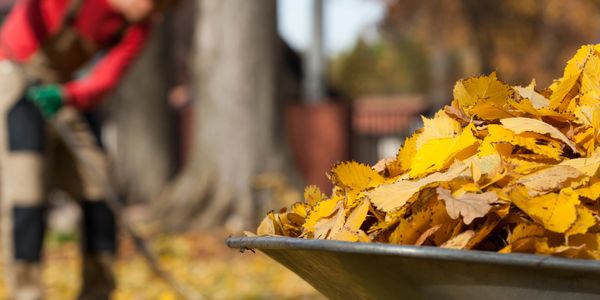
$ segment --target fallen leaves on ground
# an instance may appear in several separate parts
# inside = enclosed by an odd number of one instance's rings
[[[598,174],[600,163],[600,45],[585,45],[567,64],[563,76],[546,89],[537,89],[534,79],[528,86],[511,86],[501,81],[495,73],[458,81],[454,88],[454,98],[450,105],[439,111],[431,118],[422,117],[424,126],[407,139],[395,158],[388,158],[371,167],[357,162],[343,162],[335,165],[330,174],[334,187],[328,197],[312,185],[306,189],[304,203],[295,205],[293,210],[284,209],[268,214],[257,233],[264,235],[282,235],[300,238],[437,246],[446,248],[491,250],[503,253],[519,252],[545,254],[567,257],[600,259],[600,178]],[[289,216],[307,215],[291,223]]]
[[[239,250],[227,248],[224,241],[228,234],[215,232],[191,232],[182,234],[156,236],[152,243],[152,250],[158,254],[162,265],[179,281],[184,283],[207,299],[325,299],[308,284],[291,272],[265,256],[248,251],[243,255],[239,255]],[[123,238],[121,242],[118,261],[115,266],[117,287],[112,299],[117,300],[181,300],[170,287],[152,273],[144,260],[135,250],[129,239]],[[43,278],[46,295],[49,300],[76,299],[81,280],[79,246],[76,241],[58,242],[47,239],[44,254]],[[0,299],[6,299],[6,288],[0,280]]]

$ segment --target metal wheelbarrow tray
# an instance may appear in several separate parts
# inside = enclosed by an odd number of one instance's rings
[[[505,299],[600,299],[600,261],[568,259],[546,256],[523,254],[500,254],[492,252],[455,250],[431,247],[404,246],[376,243],[357,243],[277,237],[239,237],[226,239],[229,247],[243,249],[258,249],[297,274],[330,299]]]

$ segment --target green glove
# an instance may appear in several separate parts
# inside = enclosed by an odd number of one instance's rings
[[[58,111],[63,105],[63,93],[62,89],[59,85],[49,84],[50,85],[35,86],[28,89],[26,93],[26,99],[34,103],[40,110],[45,119],[50,119],[55,116]]]

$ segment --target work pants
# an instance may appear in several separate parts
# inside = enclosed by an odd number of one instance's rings
[[[4,244],[3,250],[9,257],[7,278],[13,299],[21,300],[43,299],[40,263],[44,234],[48,191],[55,187],[67,192],[82,205],[82,230],[83,284],[80,299],[107,299],[114,288],[114,281],[111,269],[116,247],[116,229],[114,215],[103,200],[105,196],[102,187],[98,184],[97,177],[102,176],[107,179],[107,160],[100,147],[99,132],[91,130],[90,124],[82,114],[67,106],[61,109],[54,118],[69,128],[77,144],[77,156],[85,160],[86,166],[82,165],[68,149],[51,126],[47,124],[34,104],[22,98],[27,84],[19,66],[7,61],[0,61],[0,193],[4,215],[3,222]],[[90,172],[89,165],[94,166],[95,172]]]

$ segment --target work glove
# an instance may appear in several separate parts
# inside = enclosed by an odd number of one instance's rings
[[[27,89],[25,98],[36,105],[45,119],[50,119],[54,117],[59,110],[63,105],[63,93],[62,89],[59,85],[53,84],[47,84],[49,85],[34,86]]]

